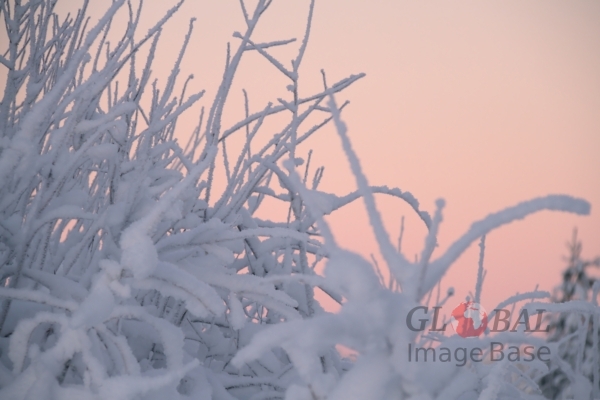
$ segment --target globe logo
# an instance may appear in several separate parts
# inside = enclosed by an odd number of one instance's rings
[[[486,311],[480,304],[469,301],[460,303],[452,312],[450,321],[456,333],[464,338],[471,337],[476,337],[482,334],[485,330],[488,323],[488,319]]]

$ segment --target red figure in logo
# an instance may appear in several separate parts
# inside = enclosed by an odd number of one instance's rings
[[[480,304],[469,301],[460,303],[452,312],[451,324],[457,334],[464,338],[469,337],[476,337],[482,334],[485,330],[488,323],[488,319],[486,311]]]

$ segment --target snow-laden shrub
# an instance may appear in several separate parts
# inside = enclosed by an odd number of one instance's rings
[[[236,369],[229,362],[239,348],[266,325],[309,317],[322,311],[313,296],[313,285],[330,291],[312,272],[316,261],[323,256],[320,242],[315,238],[314,222],[278,161],[291,155],[299,167],[303,162],[296,154],[296,147],[332,119],[326,107],[320,105],[327,95],[340,92],[363,75],[351,76],[315,94],[300,95],[298,72],[309,36],[312,4],[307,29],[291,68],[273,58],[267,49],[293,41],[253,42],[252,33],[271,1],[257,1],[254,11],[241,7],[247,26],[244,34],[236,33],[238,49],[229,53],[223,79],[205,121],[195,129],[186,148],[173,139],[178,117],[203,96],[203,92],[185,96],[189,76],[176,94],[180,65],[192,32],[193,20],[178,57],[162,86],[152,78],[151,68],[162,29],[181,4],[176,5],[142,37],[136,41],[141,5],[115,0],[96,24],[86,17],[87,0],[77,14],[61,19],[54,12],[55,0],[0,2],[7,38],[0,61],[7,76],[0,111],[0,393],[1,399],[113,399],[194,397],[200,399],[281,398],[296,374],[286,355],[277,349]],[[277,105],[270,104],[224,130],[222,116],[239,62],[247,52],[259,52],[289,79],[288,98]],[[264,221],[253,216],[267,195],[288,204],[291,216],[280,222]],[[262,148],[251,147],[265,120],[276,115],[288,118],[288,124]],[[218,153],[225,161],[226,188],[218,194],[213,187]],[[245,145],[238,155],[225,152],[227,139],[245,134]],[[117,43],[108,42],[118,28],[112,23],[118,12],[129,17]],[[325,357],[333,370],[341,371],[338,354],[333,350]],[[307,117],[322,113],[321,123],[307,127]],[[317,169],[311,190],[316,194],[323,169]],[[357,198],[355,193],[335,202],[336,208]],[[137,57],[144,48],[148,57]]]

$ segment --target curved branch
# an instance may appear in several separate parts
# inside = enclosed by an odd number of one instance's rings
[[[485,218],[472,224],[471,228],[460,238],[451,245],[444,254],[430,265],[429,270],[425,279],[422,294],[429,292],[437,283],[445,273],[453,262],[476,240],[493,230],[501,226],[523,218],[538,211],[547,210],[568,212],[580,215],[586,215],[590,213],[591,205],[586,200],[575,198],[565,195],[550,195],[548,196],[534,199],[520,203],[496,213],[490,214]]]

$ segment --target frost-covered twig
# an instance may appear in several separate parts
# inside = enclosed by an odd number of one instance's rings
[[[587,215],[590,211],[590,205],[587,201],[564,195],[549,195],[549,196],[538,198],[520,203],[514,206],[488,216],[484,219],[472,224],[471,228],[459,239],[450,246],[445,253],[433,262],[431,264],[424,282],[424,294],[432,289],[454,261],[460,256],[473,241],[494,229],[509,223],[523,218],[530,214],[544,210],[569,212],[581,215]]]

